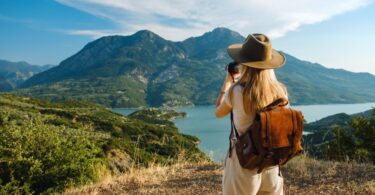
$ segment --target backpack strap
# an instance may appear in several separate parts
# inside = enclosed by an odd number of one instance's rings
[[[239,134],[235,126],[233,117],[233,113],[232,110],[230,114],[231,126],[231,132],[229,138],[229,157],[231,157],[232,147],[232,142],[236,142],[239,138]]]
[[[292,111],[294,110],[290,108],[288,109],[291,111],[292,121],[292,127],[293,125],[292,134],[292,142],[291,147],[292,145],[292,150],[294,153],[295,147],[294,148],[295,137],[296,131],[295,122],[297,115],[296,117],[296,112]],[[289,156],[290,159],[293,154],[292,152]]]
[[[261,110],[261,111],[265,111],[272,110],[280,106],[285,106],[289,103],[287,99],[285,98],[280,98],[271,103]]]
[[[263,155],[263,159],[258,168],[257,172],[258,174],[262,172],[262,171],[265,167],[266,166],[266,162],[271,161],[275,161],[274,158],[273,146],[271,134],[270,129],[270,124],[269,120],[271,120],[269,114],[270,113],[265,112],[264,113],[266,120],[266,138],[268,146],[268,150]]]

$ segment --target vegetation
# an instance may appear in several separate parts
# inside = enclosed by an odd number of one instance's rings
[[[195,146],[199,141],[196,137],[181,134],[170,120],[172,117],[184,115],[173,111],[152,109],[139,111],[127,117],[114,113],[103,107],[84,102],[74,100],[57,103],[53,103],[37,99],[16,96],[9,94],[0,94],[0,154],[0,194],[47,193],[60,192],[69,187],[90,183],[99,180],[104,176],[129,171],[130,167],[146,167],[153,164],[170,164],[175,163],[181,153],[185,153],[186,159],[192,162],[208,158]],[[161,116],[156,122],[149,119]]]
[[[99,144],[94,144],[101,139],[92,134],[73,129],[43,124],[42,118],[38,116],[31,121],[20,124],[13,120],[9,120],[11,116],[3,116],[2,121],[5,125],[0,128],[0,151],[1,157],[0,166],[1,190],[1,194],[11,194],[16,193],[20,194],[34,192],[32,193],[50,192],[54,190],[63,190],[65,186],[79,185],[87,183],[96,179],[96,169],[106,162],[99,157],[103,155]]]
[[[375,163],[375,149],[374,145],[375,141],[375,109],[359,114],[349,115],[342,113],[330,116],[315,122],[306,125],[305,130],[314,133],[304,136],[304,146],[311,155],[321,158],[336,160],[342,160],[346,161],[350,160],[354,160],[362,162],[371,162]]]
[[[31,92],[30,89],[22,89],[17,92],[16,93],[54,101],[60,101],[70,99],[89,101],[110,107],[138,107],[146,105],[145,97],[146,95],[146,86],[128,75],[125,75],[113,78],[102,77],[83,79],[76,79],[78,80],[70,79],[61,81],[48,85],[38,85],[32,88]]]
[[[78,53],[61,62],[59,66],[33,76],[22,84],[23,89],[17,89],[16,94],[31,96],[50,100],[83,99],[92,101],[108,107],[172,106],[189,105],[202,105],[213,104],[225,75],[224,67],[230,60],[226,52],[226,48],[229,44],[243,42],[244,38],[239,33],[223,28],[218,28],[199,37],[193,37],[180,42],[171,42],[147,30],[140,31],[130,36],[107,36],[89,43]],[[375,76],[367,73],[354,73],[342,70],[328,69],[320,65],[300,60],[285,53],[287,60],[285,66],[276,71],[279,79],[288,87],[291,103],[298,104],[347,103],[372,101],[375,97]]]
[[[333,129],[334,139],[325,144],[323,148],[324,157],[325,156],[331,159],[340,160],[346,160],[348,159],[367,162],[371,162],[375,163],[375,109],[373,109],[371,118],[359,117],[355,118],[350,121],[348,128],[337,127]]]

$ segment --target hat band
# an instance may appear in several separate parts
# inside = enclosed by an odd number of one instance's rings
[[[264,50],[263,52],[255,51],[250,51],[248,50],[246,51],[243,49],[240,50],[240,54],[245,58],[250,61],[268,61],[272,59],[272,49],[267,49],[269,48],[265,49]]]

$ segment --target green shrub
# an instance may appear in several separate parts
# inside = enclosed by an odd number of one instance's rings
[[[57,127],[50,125],[45,125],[39,117],[35,120],[26,122],[19,126],[10,121],[0,128],[0,188],[2,193],[25,193],[29,192],[34,193],[62,191],[66,186],[78,185],[87,183],[96,179],[95,172],[95,168],[98,163],[106,163],[98,158],[103,150],[88,139],[77,134],[76,129],[67,129],[65,126]],[[3,120],[8,120],[3,117]]]

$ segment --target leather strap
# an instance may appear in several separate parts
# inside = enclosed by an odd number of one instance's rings
[[[235,126],[233,117],[233,113],[232,110],[230,114],[231,126],[231,132],[229,138],[229,157],[231,157],[232,149],[232,142],[233,136],[235,136],[234,138],[238,140],[239,138],[239,134]]]
[[[233,117],[233,113],[231,110],[231,123],[232,131],[234,132],[235,138],[239,139],[239,134],[235,126]]]
[[[287,99],[283,98],[280,98],[271,103],[261,110],[262,111],[266,111],[274,109],[277,107],[281,106],[285,106],[289,103]]]
[[[294,144],[295,140],[294,141],[295,137],[295,124],[294,124],[297,117],[296,113],[297,115],[297,113],[292,110],[294,109],[289,108],[290,112],[291,110],[292,126],[292,140],[291,144],[292,150],[293,152],[288,155],[289,157],[287,158],[291,159],[295,149],[294,146],[295,142]]]

